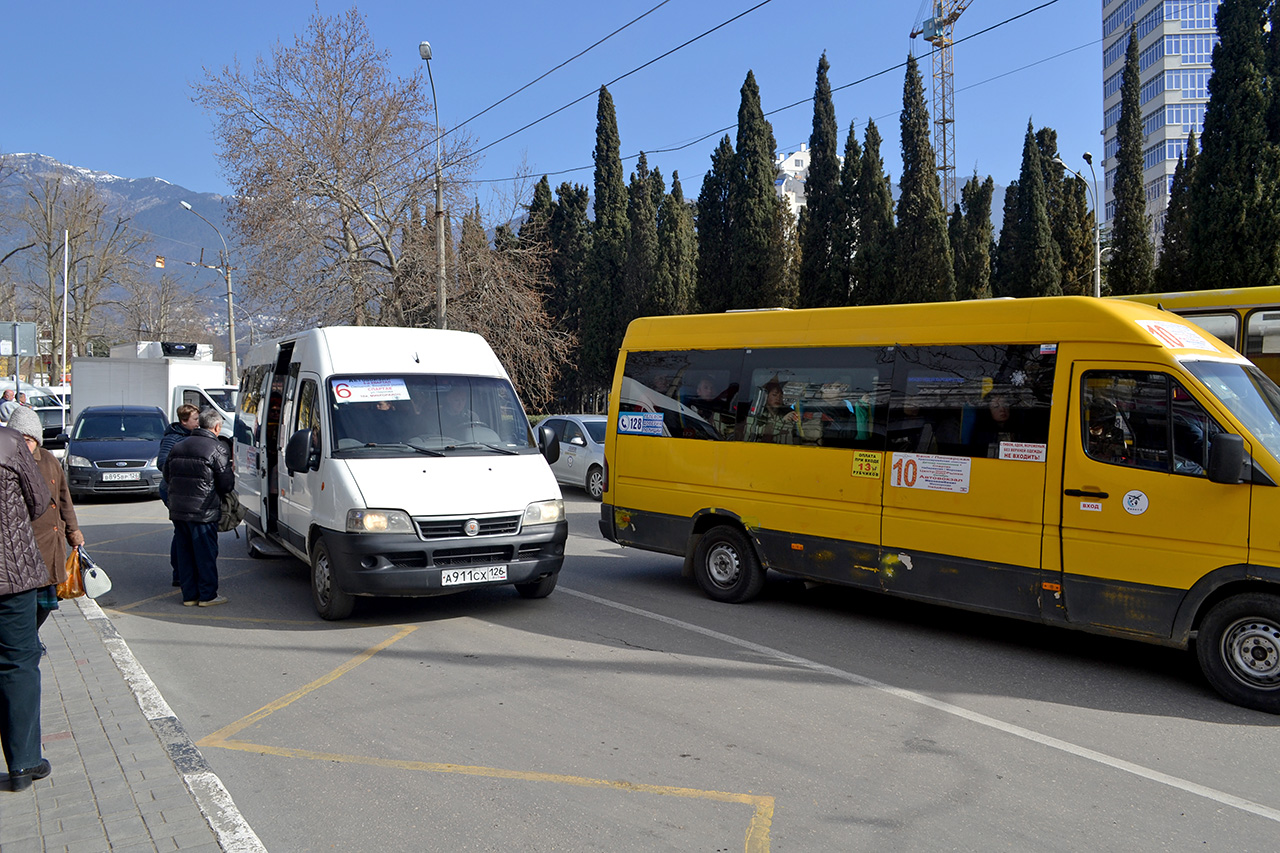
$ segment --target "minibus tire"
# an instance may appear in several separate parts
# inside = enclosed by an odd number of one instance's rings
[[[1203,619],[1196,639],[1196,652],[1203,673],[1215,690],[1233,704],[1280,715],[1280,596],[1262,593],[1247,593],[1234,596],[1216,604]]]
[[[337,588],[329,552],[322,536],[316,542],[312,550],[312,558],[311,583],[314,607],[321,618],[331,621],[342,620],[350,615],[354,607],[354,597]]]
[[[711,528],[702,535],[695,550],[694,569],[695,579],[706,595],[714,600],[729,603],[741,603],[754,599],[763,588],[765,573],[750,541],[744,533],[735,527],[722,524]]]
[[[598,501],[602,501],[604,492],[603,473],[603,469],[599,466],[594,465],[588,470],[586,481],[586,490],[591,497]]]
[[[521,597],[528,599],[538,599],[548,597],[556,586],[558,579],[558,571],[532,582],[513,584]]]

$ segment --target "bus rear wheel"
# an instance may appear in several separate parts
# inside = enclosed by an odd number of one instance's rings
[[[1209,682],[1224,698],[1237,705],[1280,715],[1280,596],[1258,593],[1236,595],[1219,603],[1208,612],[1200,626],[1196,642],[1196,651],[1202,671]]]
[[[764,585],[765,573],[747,536],[737,528],[726,525],[719,525],[706,532],[701,538],[695,551],[694,575],[703,592],[714,600],[731,603],[740,603],[750,600],[758,595]]]

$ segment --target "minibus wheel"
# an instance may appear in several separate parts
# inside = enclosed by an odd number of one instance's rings
[[[694,575],[703,592],[714,600],[731,603],[745,602],[757,596],[764,584],[765,573],[749,540],[744,533],[735,527],[721,524],[714,527],[703,534],[695,550]]]
[[[1202,620],[1197,637],[1196,649],[1201,668],[1208,681],[1223,697],[1235,704],[1270,713],[1280,713],[1280,596],[1261,593],[1235,595],[1215,605]]]
[[[311,582],[314,606],[318,614],[325,620],[339,620],[347,618],[352,612],[354,605],[354,597],[342,591],[337,585],[330,556],[323,537],[316,540],[312,553],[312,562]]]

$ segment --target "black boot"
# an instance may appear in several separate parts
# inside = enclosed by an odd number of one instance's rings
[[[46,759],[42,759],[40,763],[34,767],[10,772],[9,779],[11,791],[19,792],[30,788],[34,780],[44,779],[51,774],[51,763]]]

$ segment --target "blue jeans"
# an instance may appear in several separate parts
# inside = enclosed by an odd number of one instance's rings
[[[23,592],[0,596],[0,742],[10,772],[34,768],[40,761],[40,710],[41,678],[39,669],[40,649],[36,621],[36,588]]]
[[[218,555],[217,522],[199,523],[174,520],[175,529],[172,552],[175,560],[184,601],[207,601],[217,597],[218,579],[216,560]]]

